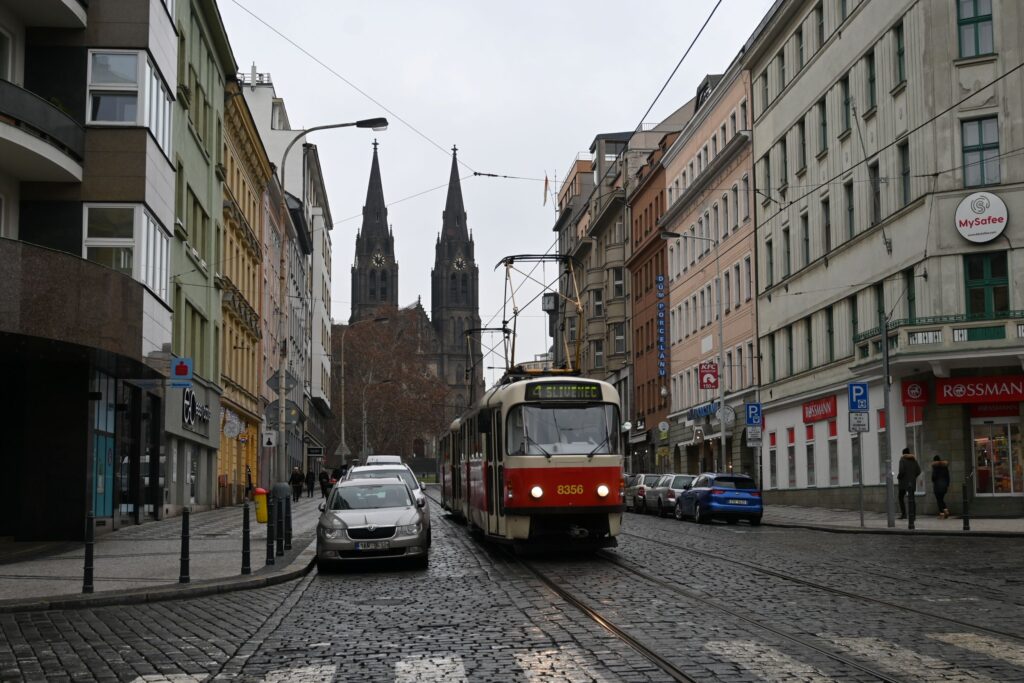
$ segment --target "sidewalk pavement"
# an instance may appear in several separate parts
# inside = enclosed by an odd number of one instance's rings
[[[915,520],[915,530],[908,530],[908,519],[900,519],[897,511],[896,527],[892,528],[887,527],[887,517],[885,513],[864,511],[864,528],[860,527],[860,511],[796,506],[766,504],[763,519],[765,525],[781,527],[807,528],[837,532],[882,533],[897,533],[927,535],[1024,536],[1024,518],[970,518],[970,531],[963,531],[963,519],[956,515],[943,520],[933,515],[918,515]]]
[[[282,581],[281,575],[311,565],[314,554],[315,528],[319,517],[320,491],[314,498],[303,497],[292,505],[292,549],[282,557],[276,557],[274,566],[265,565],[267,525],[256,523],[254,505],[250,504],[251,576],[241,575],[243,510],[241,504],[190,515],[189,585],[179,584],[182,519],[178,516],[128,527],[97,537],[94,548],[94,595],[83,596],[84,544],[60,544],[56,554],[26,553],[27,558],[0,563],[0,612],[36,603],[43,607],[68,606],[81,599],[88,604],[108,603],[127,595],[131,603],[164,597],[190,587],[196,589],[182,593],[191,595],[221,591],[230,584],[266,585],[271,574]]]

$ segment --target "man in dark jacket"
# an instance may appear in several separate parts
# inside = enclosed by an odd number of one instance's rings
[[[900,519],[905,519],[907,515],[907,505],[904,497],[909,495],[911,510],[911,517],[913,518],[916,508],[914,497],[917,477],[921,474],[921,468],[915,457],[908,448],[904,448],[900,459],[897,479],[899,492]]]
[[[319,475],[319,481],[323,498],[326,498],[328,494],[330,486],[330,475],[325,467],[321,471]]]
[[[307,492],[307,497],[313,497],[314,489],[317,481],[316,476],[312,469],[311,469],[306,473],[305,480]]]
[[[944,460],[936,453],[931,464],[932,469],[931,476],[934,494],[937,502],[938,516],[942,519],[948,518],[949,512],[944,499],[949,487],[950,481],[950,476],[948,462]]]
[[[301,496],[303,486],[305,482],[305,478],[299,467],[295,466],[293,469],[289,482],[292,488],[293,494],[293,502],[297,502]]]

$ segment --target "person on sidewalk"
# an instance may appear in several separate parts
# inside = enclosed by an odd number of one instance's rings
[[[305,481],[307,490],[307,497],[312,499],[315,485],[317,481],[316,476],[312,469],[306,473]]]
[[[321,489],[322,498],[326,498],[329,492],[330,486],[330,476],[326,468],[321,470],[319,477],[319,481]]]
[[[293,494],[293,502],[296,502],[300,499],[305,478],[299,467],[295,466],[291,475],[289,482],[292,488]]]
[[[909,496],[912,513],[916,506],[914,498],[917,478],[921,473],[921,468],[915,457],[908,448],[904,448],[900,459],[897,479],[899,495],[900,519],[907,519],[907,503],[904,496]]]
[[[940,519],[948,518],[950,514],[945,502],[945,496],[948,490],[950,483],[950,476],[948,462],[944,460],[937,454],[933,456],[931,478],[938,511],[938,515]]]

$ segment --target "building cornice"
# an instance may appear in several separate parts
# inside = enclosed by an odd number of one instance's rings
[[[679,215],[689,209],[691,204],[702,196],[704,191],[710,186],[712,181],[733,159],[739,155],[740,151],[750,144],[750,138],[743,134],[735,134],[706,168],[677,199],[668,209],[658,221],[658,227],[663,228],[676,219]]]

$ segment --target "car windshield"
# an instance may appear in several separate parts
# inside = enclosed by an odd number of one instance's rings
[[[751,478],[746,478],[720,477],[722,478],[716,478],[713,482],[713,487],[717,488],[732,489],[755,489],[756,487],[755,483]]]
[[[411,488],[415,489],[419,487],[418,483],[412,473],[404,467],[400,468],[397,467],[392,469],[356,470],[350,479],[369,479],[392,478],[399,477]]]
[[[558,407],[535,405],[517,405],[509,412],[507,420],[507,452],[512,455],[544,455],[608,453],[619,453],[617,411],[615,406],[605,404],[579,407]]]
[[[644,478],[643,485],[648,486],[655,486],[659,478],[659,475],[648,475]]]
[[[671,487],[675,489],[682,489],[685,485],[690,483],[694,480],[694,476],[676,476],[672,482]]]
[[[396,483],[392,484],[372,484],[355,486],[335,487],[329,508],[333,510],[360,510],[386,508],[407,507],[411,505],[408,490],[404,484]]]

